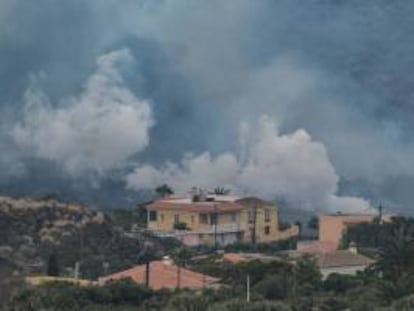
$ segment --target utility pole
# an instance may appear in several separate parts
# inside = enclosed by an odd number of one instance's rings
[[[214,234],[214,249],[217,250],[217,227],[218,219],[217,204],[214,204],[214,212],[213,216],[214,222],[213,226]]]
[[[250,301],[250,276],[251,275],[247,274],[246,283],[246,302],[249,303]]]
[[[84,243],[84,241],[83,228],[81,224],[78,229],[79,239],[79,250],[78,259],[75,264],[74,279],[77,280],[79,279],[80,271],[80,265],[82,258]]]
[[[252,225],[251,242],[254,247],[256,244],[256,236],[257,218],[257,204],[255,203],[253,203],[252,213],[253,213],[252,217],[253,227]]]
[[[150,283],[149,285],[150,281],[150,262],[148,258],[146,260],[145,280],[145,284],[147,288],[148,287],[149,289]]]
[[[180,263],[177,262],[177,289],[180,289],[181,287],[181,268]]]
[[[151,257],[152,257],[150,244],[147,241],[144,245],[144,252],[145,270],[145,284],[148,288],[150,285],[150,271]]]
[[[378,223],[381,224],[382,224],[383,208],[382,204],[380,203],[378,207],[377,206],[378,212]]]
[[[147,216],[147,228],[149,231],[150,221],[150,210],[148,206],[146,206]]]

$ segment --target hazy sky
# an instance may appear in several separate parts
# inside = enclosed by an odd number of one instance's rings
[[[66,192],[83,199],[101,194],[116,199],[168,181],[178,192],[186,192],[192,185],[204,187],[227,186],[236,192],[282,199],[295,207],[330,210],[363,210],[371,203],[383,202],[390,208],[409,211],[414,197],[414,122],[413,100],[414,96],[414,3],[410,1],[367,0],[251,1],[110,0],[72,1],[44,0],[0,0],[0,191],[24,194],[52,192]]]

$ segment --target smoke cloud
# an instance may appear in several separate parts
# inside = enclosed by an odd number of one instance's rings
[[[279,135],[275,123],[267,117],[262,117],[258,125],[257,133],[251,133],[251,143],[243,153],[247,155],[245,162],[232,153],[227,153],[213,157],[207,152],[197,156],[189,155],[184,158],[180,164],[168,163],[159,169],[149,165],[143,165],[135,169],[133,173],[127,176],[127,184],[129,188],[140,189],[152,189],[161,184],[166,182],[181,193],[186,193],[194,186],[200,187],[211,190],[218,186],[228,187],[237,193],[247,195],[260,195],[268,199],[282,198],[292,206],[298,206],[312,210],[326,210],[361,211],[369,208],[369,203],[363,199],[348,197],[336,197],[338,178],[332,165],[329,160],[325,147],[321,143],[313,141],[308,133],[302,129],[286,135]],[[240,135],[247,135],[245,129]]]
[[[128,89],[124,85],[123,79],[119,71],[122,66],[130,65],[133,60],[129,50],[120,50],[98,57],[96,70],[88,79],[84,87],[84,91],[77,97],[64,100],[60,107],[54,107],[44,93],[37,89],[29,89],[25,94],[26,104],[23,120],[14,127],[12,133],[17,145],[38,157],[60,163],[68,173],[76,175],[90,171],[101,173],[119,167],[132,155],[143,150],[148,144],[149,139],[148,132],[153,123],[149,103],[139,99]]]

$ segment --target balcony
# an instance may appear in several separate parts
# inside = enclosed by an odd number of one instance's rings
[[[217,226],[213,225],[207,225],[200,229],[194,230],[174,230],[166,231],[154,230],[150,230],[152,234],[153,234],[159,237],[178,237],[183,235],[194,234],[214,234],[233,233],[237,233],[243,231],[243,230],[239,224],[222,224]]]
[[[205,234],[224,233],[233,233],[243,231],[240,225],[241,224],[233,223],[229,223],[231,224],[211,225],[210,225],[198,230],[195,231],[198,233]]]

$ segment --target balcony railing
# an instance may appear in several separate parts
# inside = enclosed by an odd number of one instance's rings
[[[239,232],[243,230],[239,224],[221,224],[219,225],[211,225],[198,230],[196,231],[199,233],[224,233]]]
[[[196,234],[213,234],[234,233],[244,231],[239,224],[222,224],[217,226],[213,225],[208,225],[202,228],[194,230],[174,230],[166,231],[154,230],[150,230],[152,234],[153,234],[159,237],[176,237],[181,235]]]

